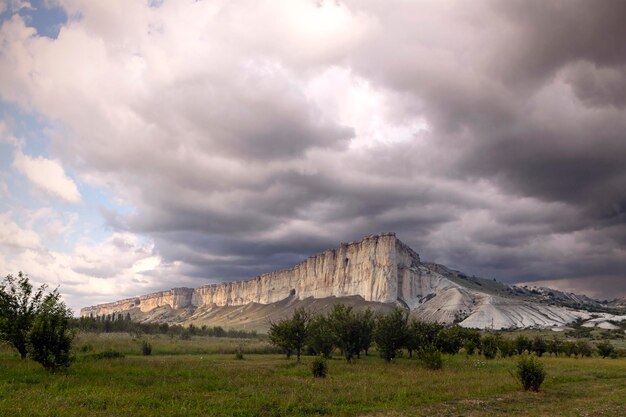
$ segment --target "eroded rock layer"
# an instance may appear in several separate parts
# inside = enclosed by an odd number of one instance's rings
[[[310,297],[316,298],[353,296],[357,295],[368,301],[392,303],[399,297],[398,274],[400,270],[402,277],[407,276],[407,289],[411,273],[410,268],[419,266],[419,255],[397,239],[393,232],[374,236],[369,236],[359,241],[343,244],[338,248],[320,253],[291,268],[265,274],[246,281],[227,282],[203,286],[195,289],[179,288],[81,309],[81,316],[114,314],[134,308],[146,312],[158,307],[168,306],[174,309],[209,306],[239,306],[251,303],[270,304],[294,295],[301,300]]]
[[[362,300],[363,305],[374,303],[404,307],[410,311],[411,316],[424,320],[445,323],[455,322],[467,327],[486,328],[534,327],[561,326],[578,318],[587,318],[589,313],[535,302],[525,296],[516,296],[513,288],[497,282],[468,276],[440,265],[421,262],[419,255],[396,237],[393,232],[365,238],[313,256],[290,268],[261,275],[249,280],[206,285],[195,289],[178,288],[81,309],[81,316],[98,316],[130,312],[135,320],[187,323],[215,323],[218,318],[228,317],[231,322],[222,324],[230,327],[264,321],[267,317],[254,317],[254,314],[270,314],[264,307],[286,302],[291,306],[300,301],[326,300],[330,303],[349,297]]]

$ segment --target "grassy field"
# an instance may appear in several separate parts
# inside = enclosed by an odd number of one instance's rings
[[[128,335],[92,335],[79,336],[77,347],[90,345],[94,351],[79,354],[77,361],[65,374],[47,374],[39,364],[28,360],[23,362],[7,348],[0,349],[0,416],[311,416],[322,415],[345,416],[422,416],[429,415],[462,416],[504,415],[513,416],[626,416],[626,359],[574,358],[542,358],[548,375],[540,393],[523,392],[510,374],[516,358],[486,360],[481,357],[461,354],[446,358],[442,371],[426,371],[416,359],[401,358],[389,364],[374,355],[351,364],[339,359],[329,360],[329,373],[326,379],[312,379],[309,367],[312,357],[304,357],[300,364],[276,354],[247,353],[244,360],[237,360],[232,353],[242,345],[245,352],[262,352],[268,348],[266,341],[200,338],[183,341],[162,336],[149,338],[154,348],[152,356],[140,356],[139,340]],[[107,348],[113,348],[126,352],[126,358],[96,360],[92,354]]]

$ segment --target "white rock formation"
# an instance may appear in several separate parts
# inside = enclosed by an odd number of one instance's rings
[[[196,289],[178,288],[82,309],[81,316],[98,316],[121,313],[132,310],[146,313],[158,308],[187,309],[181,318],[189,316],[189,310],[212,309],[221,307],[244,306],[253,303],[264,305],[275,303],[290,297],[298,300],[358,296],[369,302],[394,303],[409,308],[412,316],[425,320],[446,323],[459,322],[462,326],[479,328],[544,327],[564,325],[579,317],[589,318],[587,313],[549,305],[530,302],[520,298],[507,298],[454,279],[450,271],[439,265],[422,263],[417,253],[396,238],[394,232],[367,237],[359,241],[343,244],[338,248],[320,253],[291,268],[265,274],[249,280],[206,285]]]

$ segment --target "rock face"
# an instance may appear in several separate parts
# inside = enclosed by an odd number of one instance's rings
[[[457,322],[467,327],[486,328],[500,328],[563,325],[579,317],[586,318],[585,313],[560,307],[535,303],[525,297],[510,297],[511,288],[502,284],[495,285],[491,281],[471,278],[436,264],[422,263],[418,254],[397,238],[393,232],[367,237],[359,241],[343,244],[338,248],[317,254],[290,268],[265,274],[246,281],[227,282],[203,286],[196,289],[178,288],[81,309],[81,316],[98,316],[131,312],[136,319],[202,323],[212,317],[227,316],[236,326],[237,314],[241,314],[241,322],[250,320],[251,311],[267,313],[267,309],[237,307],[255,305],[274,305],[278,303],[351,297],[361,299],[366,303],[397,305],[408,309],[412,316],[423,320],[447,323]],[[226,316],[219,311],[230,311]]]
[[[360,241],[342,245],[338,248],[318,254],[291,268],[265,274],[250,280],[209,285],[198,288],[194,291],[191,302],[193,306],[199,307],[204,305],[229,306],[245,305],[252,302],[266,304],[277,302],[291,295],[295,295],[300,299],[311,297],[318,298],[359,295],[368,301],[395,302],[398,296],[398,272],[401,266],[419,263],[419,256],[399,241],[393,233],[374,236],[370,236]]]
[[[406,277],[406,291],[410,291],[410,267],[419,265],[419,255],[397,239],[393,233],[369,236],[360,241],[343,244],[338,248],[318,254],[291,268],[265,274],[246,281],[227,282],[203,286],[196,289],[178,288],[82,309],[81,316],[114,314],[137,307],[144,313],[158,307],[168,306],[173,309],[208,306],[239,306],[251,303],[270,304],[294,295],[299,299],[349,296],[358,295],[367,301],[372,301],[389,303],[395,302],[404,289],[401,283],[399,291],[398,284]]]

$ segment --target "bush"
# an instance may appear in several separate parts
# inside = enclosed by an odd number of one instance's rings
[[[121,352],[113,349],[108,349],[106,350],[93,355],[94,359],[109,359],[124,358],[125,355]]]
[[[315,378],[324,378],[326,377],[328,368],[327,363],[323,356],[319,356],[314,359],[311,365],[311,367],[312,373]]]
[[[80,352],[83,353],[87,353],[93,350],[93,346],[92,345],[88,343],[89,344],[82,345],[79,349]]]
[[[148,356],[151,355],[152,351],[152,347],[150,343],[144,340],[142,343],[141,349],[144,356]]]
[[[244,358],[243,352],[243,348],[240,346],[239,346],[235,354],[235,359],[239,360],[243,360]]]
[[[421,349],[419,353],[419,357],[423,364],[429,369],[434,370],[438,370],[442,368],[443,361],[441,353],[435,346],[431,344]]]
[[[518,362],[514,375],[521,384],[524,390],[538,391],[545,378],[546,374],[543,364],[534,356],[521,356]]]

